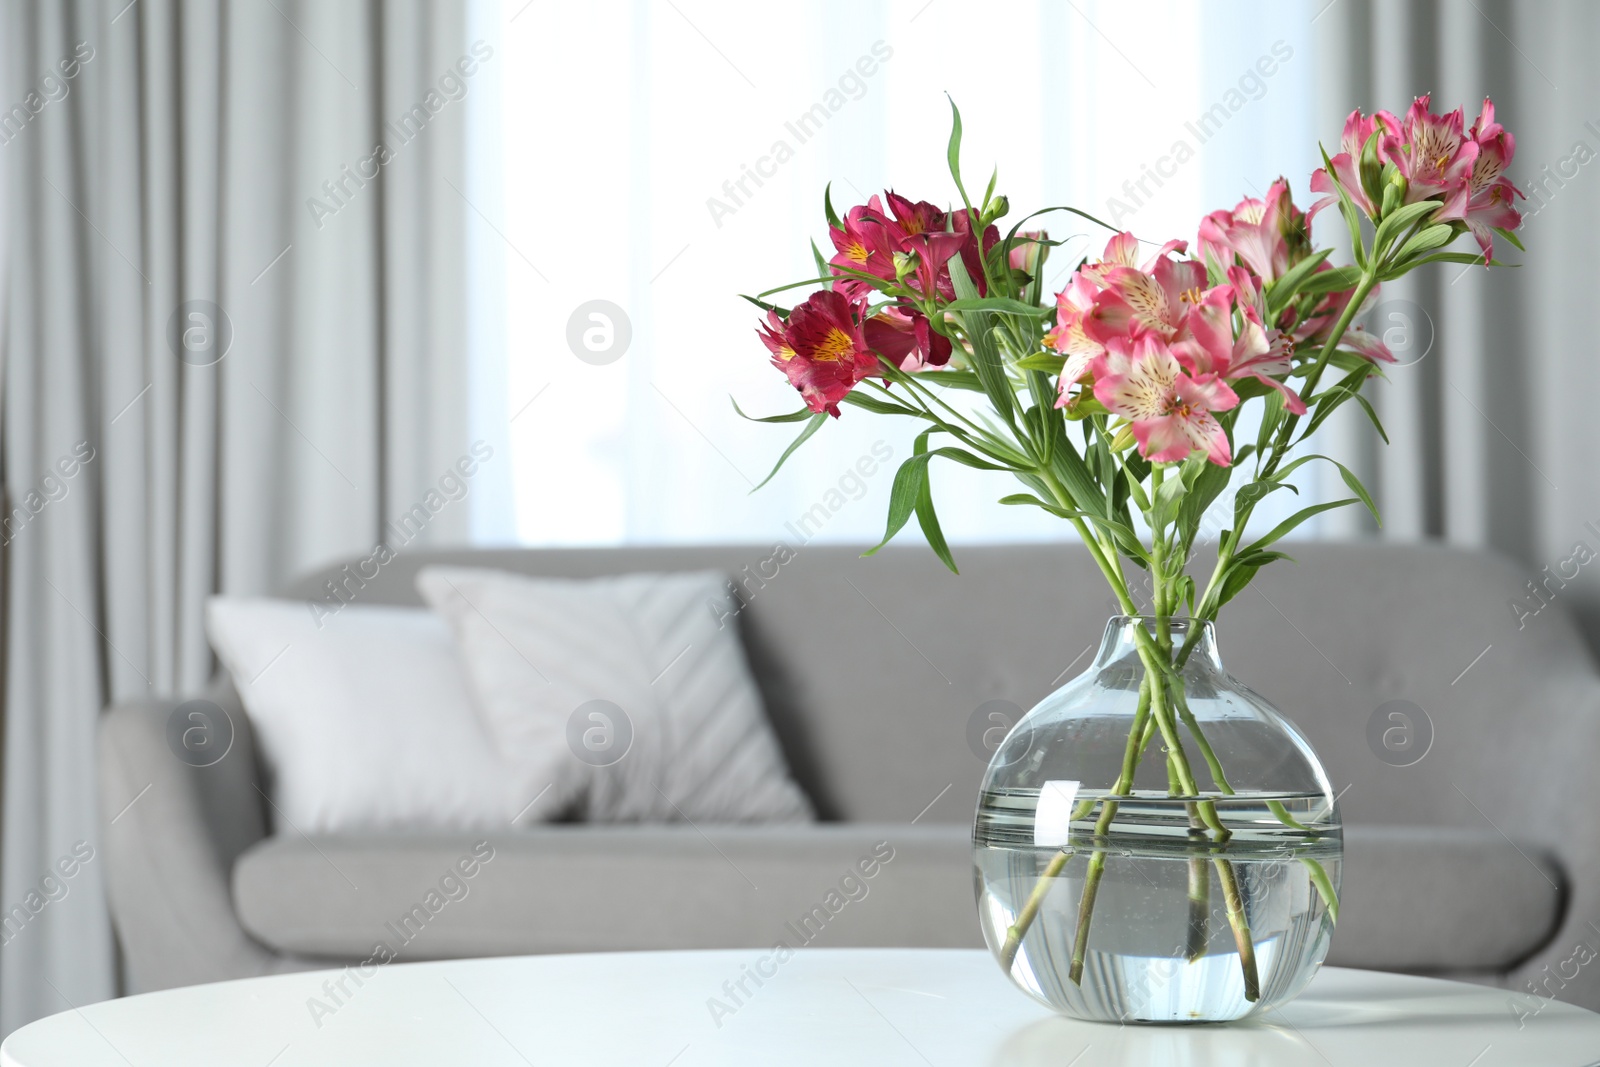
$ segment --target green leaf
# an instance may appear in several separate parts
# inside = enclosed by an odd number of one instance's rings
[[[932,498],[930,477],[925,470],[921,479],[914,510],[925,538],[937,557],[943,562],[952,573],[959,573],[939,524]],[[918,437],[916,447],[926,447],[926,434]]]
[[[918,380],[923,384],[933,388],[948,387],[983,393],[984,387],[974,372],[956,369],[942,369],[935,371],[926,371],[918,373]]]
[[[1442,202],[1431,200],[1424,200],[1403,206],[1383,218],[1375,235],[1372,254],[1375,260],[1381,263],[1391,243],[1410,226],[1442,207]]]
[[[775,476],[789,457],[807,440],[820,429],[829,417],[826,412],[819,412],[812,415],[810,420],[799,435],[782,454],[770,473],[756,486],[751,491],[752,493],[764,486]]]
[[[1370,365],[1356,367],[1334,386],[1318,394],[1311,403],[1312,417],[1298,439],[1302,441],[1311,436],[1346,399],[1359,397],[1362,383],[1373,373]]]
[[[1358,393],[1353,397],[1363,409],[1371,422],[1386,445],[1390,443],[1385,430],[1371,402],[1364,396]]]
[[[898,469],[891,490],[885,535],[879,543],[866,551],[863,556],[874,555],[894,538],[905,525],[915,510],[920,496],[927,482],[927,465],[931,457],[925,450],[930,431],[925,431],[915,439],[913,456],[904,461]]]
[[[909,406],[901,405],[858,391],[853,391],[842,397],[842,402],[877,414],[888,415],[902,415],[922,418],[926,418],[925,413]]]
[[[1157,490],[1149,516],[1152,527],[1157,531],[1162,531],[1177,518],[1180,506],[1189,490],[1182,477],[1165,479]]]
[[[953,180],[965,206],[970,212],[971,202],[964,188],[960,174],[960,150],[962,138],[962,123],[960,113],[952,98],[950,98],[952,117],[952,126],[947,149],[947,161]]]
[[[1332,249],[1325,249],[1305,259],[1269,285],[1265,294],[1269,314],[1274,320],[1278,314],[1298,293],[1301,286],[1331,254]]]
[[[828,264],[822,255],[815,241],[811,240],[811,247],[815,264],[819,275],[830,275],[830,269]],[[832,281],[825,283],[825,287],[831,289],[833,286]]]
[[[992,171],[991,177],[988,183],[981,207],[987,208],[993,196],[996,187],[998,175],[998,170],[996,166]]]
[[[810,285],[820,285],[837,280],[837,276],[830,274],[825,275],[786,284],[758,293],[757,297],[766,297],[777,293]],[[846,272],[850,276],[854,276],[855,272]],[[881,282],[881,278],[872,280]]]
[[[1200,468],[1195,477],[1190,491],[1181,504],[1178,515],[1178,522],[1184,538],[1183,545],[1186,556],[1198,533],[1200,524],[1206,512],[1229,484],[1233,472],[1232,468],[1219,467],[1200,456]],[[1242,462],[1250,446],[1245,446],[1235,458],[1236,465]]]
[[[1312,295],[1354,288],[1361,281],[1362,271],[1356,267],[1347,265],[1315,274],[1304,282],[1300,289],[1299,295]]]
[[[961,449],[949,446],[931,449],[927,447],[928,437],[936,430],[929,428],[916,437],[913,447],[913,455],[899,466],[891,491],[885,538],[862,555],[870,556],[886,545],[902,529],[913,513],[917,514],[920,526],[936,554],[954,571],[955,567],[933,511],[928,470],[929,462],[936,457],[945,458],[977,469],[1006,471],[1012,469],[989,462]]]
[[[1075,207],[1067,205],[1049,207],[1035,211],[1023,217],[1012,227],[1004,243],[1008,248],[1025,223],[1032,218],[1052,212],[1065,212],[1074,214],[1103,228],[1113,232],[1118,232],[1119,228]],[[1054,244],[1061,244],[1066,242],[1050,242]]]
[[[1000,499],[999,503],[1003,505],[1024,505],[1035,506],[1061,518],[1070,518],[1075,514],[1068,510],[1047,502],[1030,494],[1023,493],[1009,495]]]
[[[836,213],[831,201],[831,181],[825,187],[824,202],[826,219],[831,229],[843,229],[843,225]]]
[[[1342,479],[1347,486],[1368,509],[1381,528],[1382,524],[1379,512],[1371,495],[1357,476],[1347,467],[1331,457],[1320,454],[1310,454],[1298,458],[1278,471],[1273,477],[1279,482],[1297,468],[1313,460],[1321,460],[1332,464],[1338,468]]]
[[[1246,587],[1253,579],[1260,568],[1275,560],[1292,558],[1281,552],[1254,552],[1240,555],[1230,564],[1219,587],[1217,602],[1219,608],[1227,603]]]
[[[1340,211],[1346,222],[1350,235],[1353,253],[1357,261],[1357,266],[1364,269],[1367,262],[1365,249],[1360,226],[1360,216],[1352,199],[1335,176],[1336,171],[1325,150],[1319,145],[1319,150],[1324,161],[1324,168],[1339,198]]]
[[[1051,459],[1052,472],[1078,508],[1097,509],[1103,497],[1100,488],[1081,455],[1068,440],[1063,440]]]
[[[1265,454],[1272,437],[1276,432],[1286,413],[1282,395],[1275,390],[1266,396],[1262,410],[1256,448],[1257,454]]]
[[[1409,265],[1413,267],[1438,262],[1468,265],[1476,265],[1495,266],[1507,268],[1515,268],[1517,264],[1508,264],[1492,259],[1486,264],[1483,255],[1479,253],[1451,252],[1439,252],[1425,257]]]
[[[1495,226],[1494,232],[1520,251],[1526,251],[1525,247],[1513,231]]]
[[[1286,535],[1307,520],[1318,514],[1351,504],[1360,502],[1357,497],[1312,505],[1302,509],[1281,522],[1266,535],[1251,544],[1240,554],[1241,558],[1264,549]]]
[[[1009,471],[1013,468],[983,459],[962,449],[952,446],[945,446],[931,450],[928,455],[951,460],[975,469],[994,471]]]
[[[1054,375],[1059,375],[1066,361],[1066,357],[1049,353],[1037,353],[1018,360],[1013,365],[1020,369],[1041,371]]]
[[[1378,526],[1382,526],[1381,516],[1372,497],[1364,485],[1356,475],[1344,465],[1333,460],[1328,459],[1338,467],[1342,479],[1350,490],[1355,493],[1371,514]]]
[[[971,299],[961,299],[940,305],[946,310],[955,311],[978,310],[1019,316],[1032,323],[1041,322],[1055,315],[1055,308],[1042,308],[1009,298],[990,296]]]
[[[1395,256],[1397,264],[1403,265],[1409,259],[1440,247],[1450,242],[1454,236],[1454,229],[1447,224],[1434,224],[1423,229],[1412,235],[1401,247]]]
[[[771,311],[778,313],[781,319],[787,319],[789,310],[748,295],[740,294],[742,298],[755,305],[762,310]]]
[[[786,423],[802,421],[815,416],[807,407],[785,414],[763,417],[754,417],[743,412],[734,398],[730,396],[730,401],[736,412],[743,418],[752,422],[767,423]]]
[[[992,334],[994,313],[980,310],[969,310],[957,313],[972,348],[971,361],[974,371],[996,411],[1006,423],[1015,426],[1015,394]],[[978,300],[977,289],[958,255],[953,255],[948,262],[949,273],[958,299]]]

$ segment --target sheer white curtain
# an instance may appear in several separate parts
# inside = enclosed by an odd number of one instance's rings
[[[829,181],[839,210],[885,188],[947,205],[955,195],[944,163],[951,94],[965,116],[964,177],[981,188],[994,165],[1015,212],[1072,203],[1156,240],[1193,235],[1200,217],[1289,174],[1301,192],[1317,158],[1311,114],[1313,8],[1309,4],[1050,2],[785,3],[751,9],[731,0],[601,3],[526,10],[524,0],[504,0],[501,139],[479,138],[474,149],[501,167],[503,215],[479,221],[500,242],[517,537],[534,544],[672,541],[870,540],[880,536],[894,467],[909,454],[910,428],[849,410],[804,447],[769,486],[750,494],[788,442],[789,428],[752,425],[734,415],[730,394],[751,414],[793,410],[799,403],[753,334],[758,312],[736,296],[814,275],[807,237],[827,246],[821,191]],[[993,503],[1008,489],[978,472],[939,467],[934,486],[946,532],[955,541],[1061,537],[1060,523]],[[632,335],[625,352],[574,354],[567,337],[573,315],[602,344],[608,325],[587,315],[601,299],[625,313]],[[1049,264],[1049,280],[1058,287],[1081,254],[1098,255],[1108,234],[1058,213],[1043,220],[1054,236],[1084,235]]]

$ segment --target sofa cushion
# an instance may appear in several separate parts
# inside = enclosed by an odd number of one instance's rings
[[[450,624],[481,716],[530,799],[516,821],[526,826],[572,814],[594,823],[682,821],[708,823],[812,821],[812,807],[790,776],[740,643],[728,578],[719,572],[638,573],[583,580],[545,579],[482,568],[426,568],[418,575],[418,590]]]
[[[307,838],[291,835],[268,838],[241,856],[233,871],[233,894],[242,924],[256,938],[285,953],[361,960],[387,952],[404,959],[630,949],[769,947],[776,945],[981,947],[982,939],[975,918],[969,832],[965,827],[851,824],[694,827],[679,824],[644,827],[559,825],[493,834],[488,840],[463,836],[374,834]]]
[[[282,952],[335,958],[369,958],[380,945],[402,959],[599,950],[738,947],[775,945],[960,947],[982,945],[976,920],[968,830],[950,825],[821,824],[812,826],[724,827],[549,827],[476,838],[437,835],[281,836],[267,839],[242,855],[233,871],[233,892],[242,923],[255,937]],[[1562,870],[1546,850],[1485,832],[1431,828],[1359,828],[1347,831],[1341,918],[1328,962],[1345,966],[1465,975],[1498,973],[1536,950],[1556,930],[1562,911]]]
[[[1327,962],[1334,965],[1424,973],[1498,972],[1509,968],[1544,945],[1559,927],[1564,908],[1564,873],[1551,852],[1531,843],[1514,843],[1491,829],[1483,831],[1434,827],[1365,827],[1347,830],[1340,919]]]

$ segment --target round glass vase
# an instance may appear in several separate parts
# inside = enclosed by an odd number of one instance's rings
[[[1112,617],[1094,663],[1023,716],[994,753],[980,792],[972,842],[978,908],[985,939],[1005,972],[1023,991],[1062,1014],[1091,1021],[1160,1023],[1238,1020],[1287,1001],[1304,989],[1327,953],[1337,911],[1343,839],[1335,795],[1311,746],[1291,722],[1223,669],[1212,625],[1184,618]]]

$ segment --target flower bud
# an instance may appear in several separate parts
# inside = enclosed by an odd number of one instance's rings
[[[917,264],[917,257],[915,253],[897,251],[891,256],[897,282],[902,281],[915,272]]]
[[[991,199],[980,215],[981,226],[986,227],[1009,212],[1009,202],[1007,197],[1002,194]]]
[[[1386,217],[1403,204],[1404,195],[1401,189],[1392,182],[1384,187],[1382,201],[1380,207],[1380,217]]]

